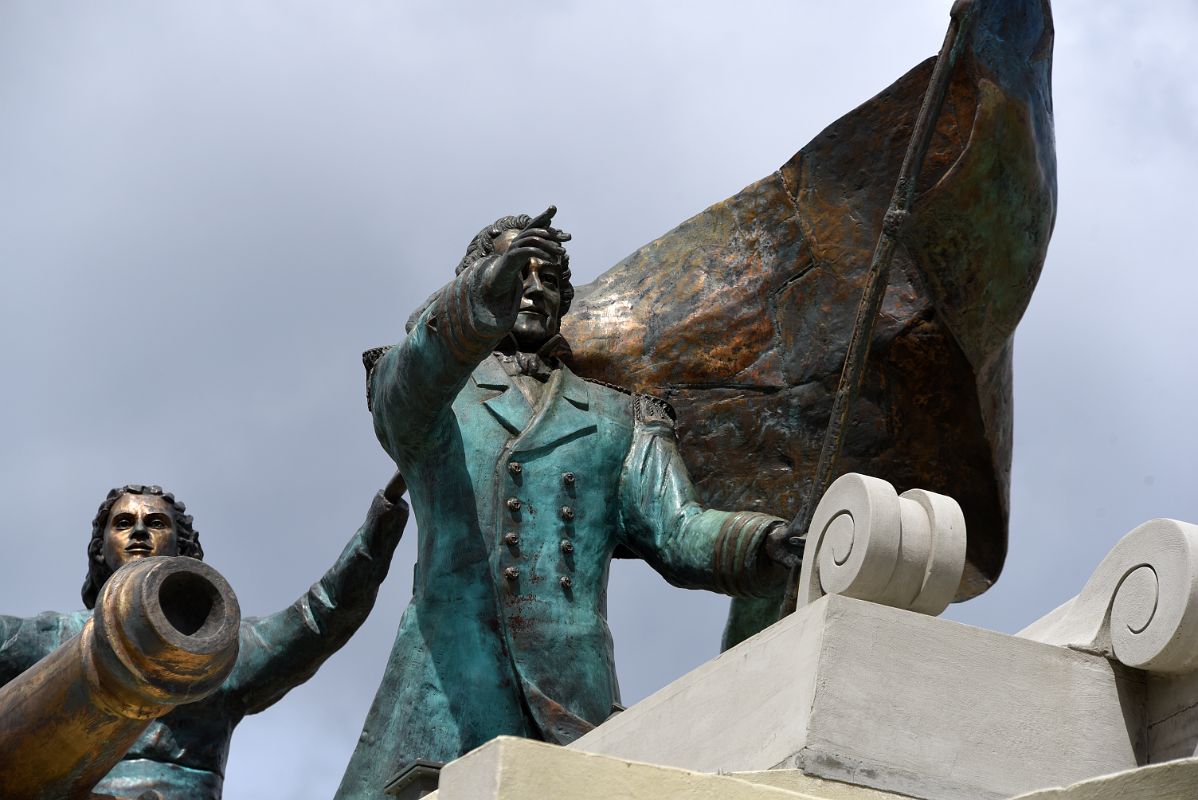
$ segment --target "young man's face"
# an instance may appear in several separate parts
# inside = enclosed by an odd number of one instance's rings
[[[103,536],[102,556],[106,565],[114,572],[122,566],[136,559],[152,556],[178,556],[177,526],[173,508],[162,496],[126,494],[119,497],[111,508]]]

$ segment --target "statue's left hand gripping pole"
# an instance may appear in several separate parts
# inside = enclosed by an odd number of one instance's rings
[[[93,615],[81,632],[0,690],[0,798],[7,800],[73,800],[90,797],[92,789],[121,758],[151,722],[178,705],[199,700],[219,688],[234,667],[238,653],[240,610],[232,588],[214,568],[188,557],[154,557],[136,561],[117,571],[106,583]]]

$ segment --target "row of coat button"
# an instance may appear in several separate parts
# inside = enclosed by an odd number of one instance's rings
[[[509,531],[504,536],[504,540],[507,545],[514,547],[519,544],[520,538],[518,534],[513,531]],[[559,545],[561,551],[566,554],[572,553],[574,549],[572,541],[568,539],[562,539]]]
[[[504,575],[507,580],[514,581],[519,578],[519,571],[516,567],[510,566],[504,569]],[[505,543],[513,547],[517,546],[520,540],[518,534],[509,531],[504,537]],[[571,540],[567,539],[562,539],[559,545],[560,550],[565,554],[569,554],[573,552],[574,546]],[[559,583],[563,589],[568,590],[572,588],[572,580],[567,576],[563,576],[559,578]]]
[[[522,474],[523,467],[521,463],[513,461],[508,463],[508,470],[511,475],[518,476]],[[566,472],[561,475],[562,483],[568,487],[574,485],[576,479],[574,473],[570,472]]]
[[[563,520],[568,521],[572,521],[575,516],[575,512],[571,506],[564,506],[559,509],[559,513]],[[522,508],[523,504],[521,500],[514,497],[506,499],[506,505],[509,510],[516,512]]]
[[[515,581],[519,576],[519,570],[515,567],[507,567],[504,571],[505,578],[510,581]],[[563,576],[559,578],[559,583],[562,588],[568,590],[572,588],[572,580],[567,576]]]
[[[504,569],[504,577],[509,581],[516,581],[519,576],[519,571],[516,567],[510,566]],[[514,532],[507,532],[504,537],[505,544],[514,547],[519,544],[519,535]],[[523,504],[517,497],[507,498],[506,505],[513,512],[519,511]],[[508,465],[508,471],[513,476],[518,476],[522,474],[523,468],[519,462],[511,461]],[[567,521],[574,520],[574,509],[569,506],[563,506],[559,511],[562,518]],[[569,487],[574,485],[576,479],[574,473],[566,472],[561,475],[563,485]],[[573,543],[568,539],[562,539],[559,546],[562,552],[566,554],[572,553],[574,549]],[[561,576],[558,582],[563,589],[568,590],[572,588],[572,579],[567,576]]]

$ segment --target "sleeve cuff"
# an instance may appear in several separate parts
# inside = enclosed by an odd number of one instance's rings
[[[771,515],[754,512],[734,512],[728,514],[721,526],[715,542],[713,571],[717,591],[736,597],[773,597],[777,595],[778,581],[770,564],[764,564],[763,546],[766,535],[778,523],[785,524],[785,520]]]

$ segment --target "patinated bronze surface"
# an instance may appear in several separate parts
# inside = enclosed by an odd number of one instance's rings
[[[675,445],[673,413],[663,401],[580,378],[558,360],[559,322],[574,300],[563,234],[550,226],[553,208],[538,218],[508,217],[483,230],[471,243],[454,279],[417,315],[400,345],[367,352],[369,398],[377,436],[408,482],[419,525],[418,562],[412,600],[404,613],[387,668],[337,796],[344,799],[378,798],[396,774],[415,761],[447,762],[499,735],[517,735],[565,744],[605,720],[620,701],[605,608],[610,559],[619,547],[641,557],[673,584],[745,596],[779,593],[797,554],[785,548],[785,521],[765,513],[714,510],[699,504]]]
[[[264,618],[243,620],[237,627],[237,657],[206,697],[195,695],[163,715],[139,723],[144,733],[118,721],[102,723],[112,741],[98,751],[109,755],[118,749],[125,756],[100,773],[87,772],[98,795],[135,798],[152,791],[159,800],[218,800],[222,793],[224,769],[233,730],[244,716],[264,710],[306,679],[355,632],[369,613],[407,519],[402,480],[397,477],[373,501],[366,520],[329,571],[290,607]],[[88,548],[88,574],[82,593],[86,607],[93,608],[102,589],[121,580],[126,565],[138,566],[152,556],[180,556],[198,560],[204,555],[185,507],[158,487],[133,485],[111,491],[96,515]],[[0,685],[26,686],[45,671],[26,672],[44,658],[70,659],[58,649],[106,615],[102,605],[95,616],[90,610],[67,613],[48,612],[29,619],[0,616]],[[183,630],[196,624],[199,615],[185,611],[201,599],[205,590],[198,583],[174,581],[161,586],[183,596],[162,606],[168,624]],[[129,625],[130,605],[121,600],[127,593],[115,591],[117,622]],[[64,737],[76,729],[77,717],[68,715],[61,730]],[[162,620],[151,619],[154,632],[168,631]],[[111,702],[104,707],[120,717],[126,707],[111,708]],[[202,621],[194,636],[206,636]],[[75,691],[54,683],[50,690]],[[122,691],[124,700],[137,695]]]
[[[0,690],[0,796],[8,800],[70,800],[89,797],[94,786],[122,757],[153,720],[180,704],[200,700],[215,691],[227,678],[237,659],[240,614],[235,594],[215,570],[192,557],[151,557],[127,563],[105,584],[94,613],[77,634]]]
[[[883,297],[888,286],[891,266],[899,240],[909,219],[919,176],[936,122],[941,115],[949,81],[962,51],[969,40],[980,0],[956,0],[951,13],[951,21],[922,101],[873,253],[856,312],[841,373],[835,391],[824,438],[813,473],[797,514],[788,525],[787,535],[792,542],[805,541],[814,516],[815,508],[840,472],[840,459],[848,417],[859,393]],[[794,567],[778,615],[794,613],[798,599],[801,568]]]
[[[811,481],[870,258],[932,68],[931,59],[829,127],[775,172],[640,249],[579,292],[562,332],[573,348],[569,363],[582,374],[663,396],[678,409],[681,451],[704,503],[794,515]],[[1055,215],[1056,177],[1051,95],[1052,20],[1047,0],[1000,0],[981,5],[969,43],[956,65],[917,186],[916,200],[896,251],[861,390],[849,418],[838,472],[859,471],[882,477],[903,490],[918,486],[959,499],[969,526],[968,564],[957,598],[976,596],[997,580],[1005,558],[1011,448],[1011,343],[1043,264]],[[734,643],[776,619],[778,598],[735,602],[724,644]]]

